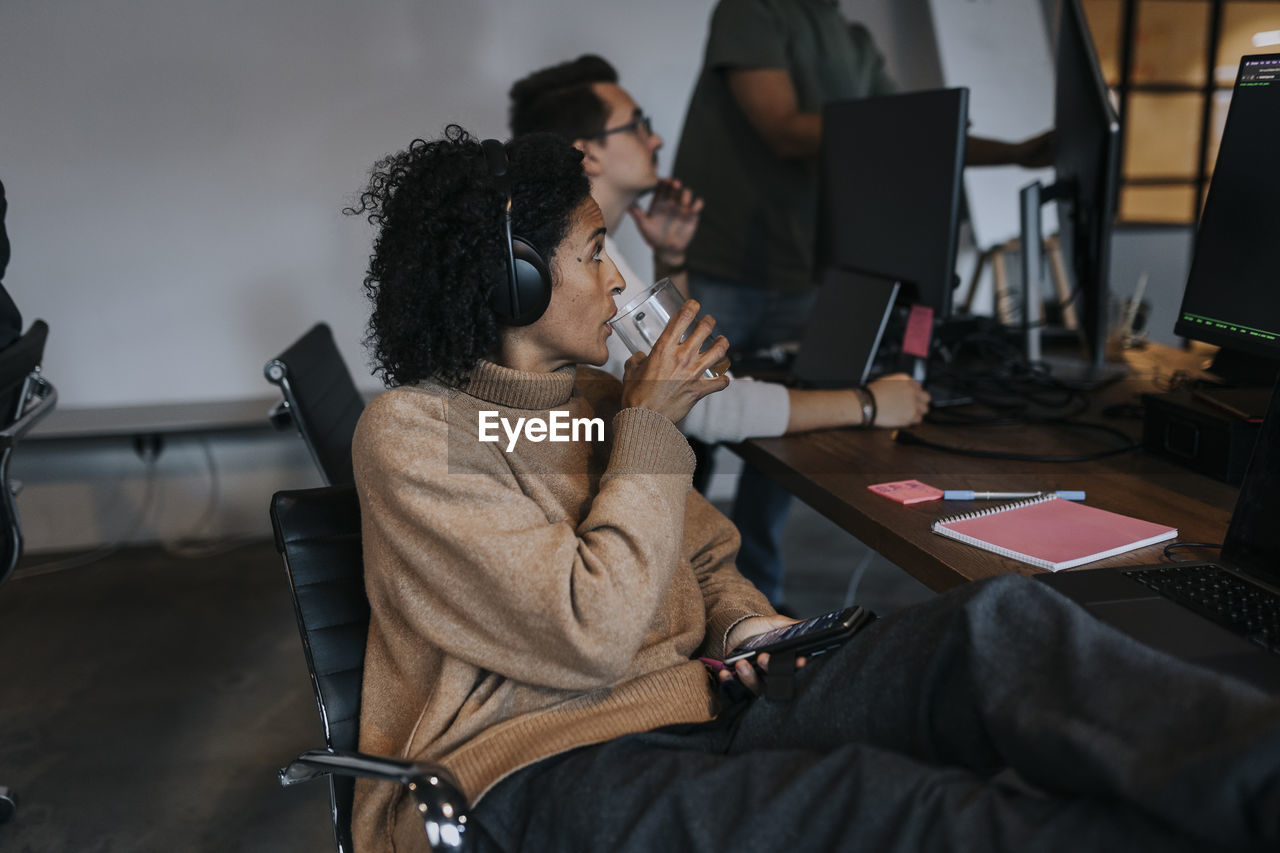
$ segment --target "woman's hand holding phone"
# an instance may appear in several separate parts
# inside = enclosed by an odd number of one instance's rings
[[[767,677],[770,657],[769,653],[763,652],[756,656],[753,660],[741,659],[727,666],[716,674],[720,682],[725,683],[735,679],[756,695],[760,695],[765,689],[764,677]],[[799,655],[795,660],[795,669],[799,670],[805,666],[808,658]]]
[[[758,695],[764,691],[764,678],[767,674],[770,656],[766,651],[750,659],[741,659],[727,665],[716,673],[720,682],[727,682],[736,678],[742,685]],[[734,626],[727,639],[728,650],[736,649],[752,637],[796,623],[798,621],[781,615],[766,617],[753,617],[745,619]],[[804,656],[796,657],[795,666],[797,670],[803,667],[808,661]]]
[[[794,667],[789,667],[785,675],[803,666],[807,659],[801,653],[815,656],[838,646],[876,619],[875,614],[859,606],[852,606],[844,609],[798,621],[783,617],[752,617],[735,625],[728,638],[729,651],[717,672],[722,681],[735,677],[751,690],[758,693],[762,686],[758,673],[767,673],[771,654],[796,655]],[[789,684],[779,683],[777,692],[770,690],[771,698],[783,698],[791,692]]]

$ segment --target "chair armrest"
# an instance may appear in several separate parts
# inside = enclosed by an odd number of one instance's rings
[[[267,362],[264,366],[264,375],[268,382],[275,385],[281,389],[283,399],[272,408],[268,414],[269,421],[277,430],[287,430],[296,426],[302,432],[300,425],[295,422],[290,401],[293,397],[293,390],[290,382],[288,366],[278,357]]]
[[[34,374],[27,379],[29,386],[24,393],[24,399],[35,398],[35,403],[26,407],[20,416],[11,424],[0,432],[0,447],[12,447],[17,440],[22,437],[38,422],[50,413],[56,405],[57,397],[56,387],[44,379]]]
[[[310,750],[301,755],[277,773],[282,787],[333,774],[396,782],[408,787],[417,805],[432,850],[462,850],[469,812],[466,801],[451,774],[444,768],[436,765],[410,762],[350,751],[328,750]]]

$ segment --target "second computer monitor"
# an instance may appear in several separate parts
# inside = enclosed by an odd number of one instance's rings
[[[833,266],[901,281],[905,300],[931,306],[937,318],[948,317],[951,308],[967,122],[968,90],[960,88],[833,102],[824,108],[816,260],[816,272]]]
[[[1196,239],[1194,255],[1175,330],[1179,334],[1221,346],[1214,369],[1232,384],[1270,386],[1280,365],[1280,247],[1280,162],[1275,149],[1280,135],[1280,53],[1242,56],[1213,174]]]

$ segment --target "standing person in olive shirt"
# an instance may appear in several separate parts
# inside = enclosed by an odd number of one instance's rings
[[[845,20],[835,0],[721,0],[713,11],[703,65],[691,99],[675,161],[674,176],[701,192],[705,202],[698,231],[686,254],[692,296],[717,318],[718,330],[730,340],[735,351],[747,353],[798,339],[811,310],[815,293],[813,260],[818,184],[817,161],[822,132],[821,108],[830,101],[892,94],[897,89],[867,28]],[[779,549],[791,496],[748,466],[738,488],[733,517],[743,536],[738,568],[776,604],[781,603],[783,570]],[[1037,164],[1048,155],[1048,135],[1013,144],[971,137],[966,150],[968,165]]]

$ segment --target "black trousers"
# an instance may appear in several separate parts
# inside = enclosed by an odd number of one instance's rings
[[[1245,685],[1157,653],[1100,623],[1067,599],[1026,578],[1006,577],[970,584],[882,620],[797,674],[797,696],[785,702],[739,697],[711,724],[670,727],[572,751],[521,770],[498,785],[477,805],[471,834],[479,850],[730,851],[774,850],[969,851],[1280,850],[1280,702]],[[1005,783],[1011,771],[1030,785]]]

